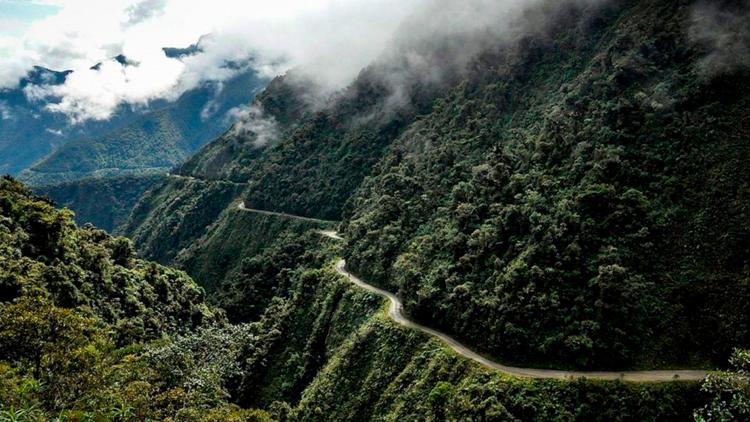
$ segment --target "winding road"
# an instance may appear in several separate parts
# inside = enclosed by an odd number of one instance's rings
[[[486,367],[514,377],[537,379],[548,379],[571,380],[579,379],[610,380],[618,380],[632,382],[661,382],[684,381],[700,381],[709,373],[704,370],[655,370],[633,371],[570,371],[550,369],[539,369],[508,366],[493,361],[475,352],[465,345],[443,332],[430,328],[411,320],[405,315],[402,301],[394,294],[367,283],[347,270],[345,260],[341,259],[335,265],[336,272],[357,286],[367,291],[388,299],[390,303],[388,314],[393,321],[404,327],[415,329],[440,340],[458,354],[474,361]],[[289,214],[247,208],[244,202],[240,202],[237,207],[240,211],[288,218],[319,223],[331,224],[337,222],[297,216]],[[337,241],[344,240],[335,230],[319,230],[318,234]]]
[[[515,377],[542,379],[577,379],[581,378],[601,380],[616,380],[640,382],[691,381],[700,381],[707,375],[707,371],[699,370],[660,370],[609,372],[605,371],[568,371],[549,369],[522,368],[503,365],[486,358],[471,350],[470,348],[444,333],[420,324],[409,319],[403,312],[403,303],[396,295],[371,285],[360,279],[346,270],[346,262],[342,259],[337,263],[335,268],[337,272],[359,287],[390,300],[388,316],[395,322],[405,327],[415,329],[437,338],[447,345],[457,353],[484,366]]]
[[[500,364],[480,355],[447,334],[437,330],[427,327],[409,319],[404,313],[402,301],[394,294],[369,284],[346,270],[346,260],[340,259],[335,266],[336,271],[358,287],[386,298],[390,301],[388,315],[395,322],[405,327],[415,329],[439,339],[458,354],[474,361],[484,366],[512,376],[525,378],[570,380],[583,378],[601,380],[618,380],[634,382],[698,381],[703,379],[707,375],[707,371],[701,370],[657,370],[635,371],[569,371],[549,369],[539,369],[515,367]],[[344,240],[334,231],[318,231],[322,235],[337,240]]]
[[[221,179],[211,179],[199,178],[192,176],[176,175],[178,174],[166,173],[167,178],[176,179],[182,179],[194,182],[205,183],[213,183],[230,185],[239,186],[248,186],[250,183],[244,183]]]

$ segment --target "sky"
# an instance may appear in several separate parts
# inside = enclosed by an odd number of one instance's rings
[[[0,0],[0,36],[22,36],[31,23],[56,14],[61,9],[58,5],[26,0]]]
[[[253,58],[257,66],[268,76],[278,75],[293,67],[303,67],[315,73],[319,83],[334,89],[352,79],[358,71],[381,53],[401,21],[424,0],[40,0],[0,0],[0,88],[13,88],[34,65],[56,70],[75,70],[63,86],[38,86],[27,89],[27,97],[35,99],[56,98],[51,109],[68,115],[74,122],[92,119],[107,119],[121,103],[140,105],[158,98],[172,98],[205,81],[219,81],[232,76],[233,71],[225,67],[226,61],[240,61]],[[187,47],[205,36],[201,45],[204,53],[183,60],[169,59],[164,54],[161,47]],[[110,59],[122,53],[134,64],[126,67]],[[98,70],[89,69],[97,63],[102,63]]]

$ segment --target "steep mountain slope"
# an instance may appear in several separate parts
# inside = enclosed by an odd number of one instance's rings
[[[181,332],[214,319],[214,314],[203,302],[204,292],[183,273],[151,263],[137,260],[132,245],[127,239],[111,237],[104,232],[89,226],[78,229],[72,221],[70,210],[56,210],[53,205],[34,195],[24,186],[8,177],[0,180],[0,211],[2,215],[2,274],[0,302],[11,302],[22,296],[43,296],[57,306],[68,308],[85,307],[93,314],[116,327],[118,342],[159,338],[162,332]]]
[[[234,384],[231,395],[239,405],[267,409],[280,420],[540,420],[687,420],[694,405],[701,400],[697,384],[688,382],[638,383],[510,379],[455,355],[440,343],[429,340],[416,330],[405,330],[387,319],[383,301],[346,281],[335,273],[331,257],[340,253],[340,242],[331,241],[312,231],[303,234],[295,233],[294,222],[285,217],[275,217],[277,225],[287,224],[286,233],[244,263],[214,295],[231,318],[255,320],[256,338],[243,360],[243,377]]]
[[[564,17],[551,32],[521,39],[522,48],[501,49],[485,62],[486,70],[442,100],[439,107],[397,140],[350,204],[345,230],[350,243],[344,254],[358,272],[403,295],[409,313],[419,319],[444,328],[509,361],[584,367],[631,365],[655,366],[725,361],[734,345],[749,343],[747,297],[749,231],[743,221],[748,212],[747,189],[750,123],[745,112],[750,96],[747,68],[707,69],[701,65],[709,52],[690,38],[693,8],[684,2],[634,3],[624,5],[613,20],[596,20],[576,34],[574,16]]]
[[[226,379],[237,375],[234,362],[240,352],[225,350],[234,347],[249,347],[255,340],[254,329],[247,325],[226,327],[222,311],[206,306],[204,291],[183,272],[136,259],[131,242],[124,238],[114,238],[90,226],[79,228],[72,222],[70,211],[57,209],[44,198],[36,197],[24,186],[8,177],[0,180],[0,419],[28,421],[47,420],[108,420],[133,421],[145,420],[266,422],[272,419],[263,411],[242,409],[227,402]]]
[[[178,254],[200,238],[225,210],[229,208],[238,195],[247,186],[231,182],[219,181],[215,182],[186,177],[169,177],[166,182],[148,192],[138,203],[132,212],[127,222],[121,229],[121,233],[133,239],[141,255],[162,262],[172,262]]]
[[[247,206],[335,220],[351,195],[343,225],[349,243],[344,254],[353,270],[402,295],[412,316],[436,325],[507,361],[571,367],[703,365],[724,362],[734,345],[747,343],[746,296],[748,234],[742,221],[747,209],[745,178],[748,88],[746,67],[706,69],[707,48],[692,35],[694,5],[675,1],[656,5],[640,2],[590,6],[545,6],[521,18],[535,23],[544,17],[545,25],[526,25],[518,35],[490,46],[465,67],[447,70],[439,84],[411,83],[404,88],[410,100],[385,108],[392,85],[378,83],[400,62],[392,59],[363,71],[355,83],[317,111],[299,112],[307,91],[295,81],[278,80],[257,100],[264,119],[277,119],[280,135],[266,147],[258,146],[256,137],[230,132],[204,149],[180,171],[201,177],[249,182],[243,196]],[[171,261],[179,251],[162,252],[176,226],[166,226],[159,211],[139,210],[152,224],[134,218],[126,233],[149,233],[148,239],[136,234],[136,244],[150,257]],[[191,234],[178,230],[184,246],[202,236],[218,214],[197,210],[205,220],[190,219]],[[185,203],[184,190],[171,193]]]

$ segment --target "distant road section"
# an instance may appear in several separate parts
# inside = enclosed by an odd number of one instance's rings
[[[246,207],[244,202],[239,202],[238,209],[245,212],[249,212],[258,214],[276,216],[294,219],[305,221],[313,222],[323,224],[338,224],[338,221],[331,221],[299,216],[283,213],[269,211],[249,208]],[[329,233],[336,233],[334,232],[326,232]],[[342,240],[340,237],[338,240]]]

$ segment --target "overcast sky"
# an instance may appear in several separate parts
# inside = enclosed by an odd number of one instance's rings
[[[14,87],[34,64],[56,70],[76,70],[63,87],[41,89],[27,93],[39,97],[50,95],[64,98],[57,109],[76,119],[105,119],[121,103],[143,104],[155,98],[174,96],[206,80],[220,80],[231,75],[222,65],[228,60],[239,60],[250,57],[260,60],[269,75],[279,74],[291,67],[302,66],[315,71],[321,83],[333,85],[344,83],[379,55],[399,24],[421,0],[0,0],[0,87]],[[201,55],[182,61],[166,58],[161,47],[188,47],[205,34],[211,34]],[[123,66],[109,59],[119,54],[125,54],[137,66]],[[97,70],[90,70],[91,65],[106,62]]]

